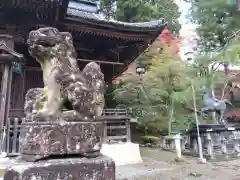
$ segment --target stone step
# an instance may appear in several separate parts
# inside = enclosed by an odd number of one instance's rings
[[[5,169],[9,166],[13,165],[16,161],[14,158],[10,158],[0,157],[0,180],[2,180],[4,175]]]

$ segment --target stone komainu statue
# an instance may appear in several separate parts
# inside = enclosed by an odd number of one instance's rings
[[[35,114],[50,115],[60,115],[63,109],[71,110],[72,109],[76,111],[80,117],[89,118],[93,116],[100,116],[104,106],[104,77],[98,65],[92,62],[86,65],[82,72],[79,69],[77,63],[75,50],[73,46],[73,40],[71,34],[66,32],[60,32],[55,28],[49,27],[47,28],[42,28],[30,32],[28,41],[29,47],[29,52],[31,56],[35,57],[40,64],[43,72],[44,88],[40,88],[30,89],[27,93],[25,101],[25,112],[27,117],[33,113]]]
[[[104,124],[94,117],[101,115],[104,107],[104,77],[99,66],[93,62],[86,65],[84,69],[80,71],[77,65],[76,55],[71,34],[64,32],[60,32],[55,28],[47,27],[49,28],[42,28],[30,32],[28,41],[29,47],[29,52],[40,64],[43,72],[44,88],[35,88],[28,91],[25,98],[25,107],[26,121],[22,123],[26,129],[20,133],[20,150],[23,158],[28,161],[33,161],[48,157],[52,155],[78,155],[91,157],[99,155],[102,143]]]

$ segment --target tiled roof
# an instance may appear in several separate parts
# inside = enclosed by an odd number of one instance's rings
[[[83,8],[83,5],[75,2],[73,3],[70,2],[68,7],[67,10],[67,17],[73,17],[80,21],[85,20],[87,23],[87,21],[90,23],[96,22],[95,23],[103,25],[106,24],[120,27],[125,28],[129,28],[133,30],[140,31],[146,31],[144,30],[151,31],[157,31],[158,29],[162,29],[163,25],[164,27],[166,23],[165,23],[164,19],[155,20],[146,22],[131,23],[118,21],[114,20],[107,20],[96,11],[94,13],[94,7],[89,7],[87,10]]]

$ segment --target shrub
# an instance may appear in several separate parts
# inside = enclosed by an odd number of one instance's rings
[[[141,143],[144,144],[149,144],[156,145],[160,144],[160,138],[155,136],[141,136]]]
[[[173,140],[174,139],[174,135],[169,135],[165,136],[166,140]]]

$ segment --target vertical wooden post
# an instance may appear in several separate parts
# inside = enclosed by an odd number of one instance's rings
[[[25,85],[26,71],[24,67],[23,71],[23,75],[22,80],[23,78],[22,83],[21,97],[21,107],[24,107],[25,95]]]
[[[239,140],[236,134],[238,132],[236,131],[234,132],[233,130],[233,138],[234,148],[234,152],[239,153],[240,151],[240,147]]]
[[[11,89],[12,81],[12,64],[16,59],[17,58],[21,58],[24,56],[14,51],[14,42],[12,36],[6,35],[0,35],[0,63],[3,64],[4,68],[2,78],[1,90],[0,109],[0,153],[7,152],[6,142],[8,141],[8,137],[5,135],[9,134],[5,131],[7,131],[8,122],[7,124],[9,114],[10,104]]]
[[[166,136],[162,136],[162,147],[160,148],[165,149],[166,147]]]
[[[237,0],[237,10],[239,13],[240,9],[240,0]]]
[[[108,130],[107,121],[104,121],[104,130],[103,139],[103,143],[106,143],[107,141],[107,132]]]
[[[12,64],[10,63],[4,65],[4,71],[2,77],[2,83],[1,87],[2,91],[1,93],[2,95],[1,99],[0,120],[0,129],[1,133],[0,142],[0,153],[4,152],[6,147],[6,127],[9,114],[10,104],[11,87],[12,81]]]
[[[126,122],[126,126],[127,130],[126,128],[127,132],[127,142],[131,142],[131,133],[130,120],[127,120]]]
[[[12,139],[12,153],[16,153],[18,152],[17,148],[17,144],[18,132],[19,132],[18,130],[19,124],[19,120],[21,119],[17,118],[14,118],[14,121],[12,129],[13,136]],[[10,127],[9,130],[11,127],[11,123],[9,127]]]
[[[213,157],[214,152],[212,151],[214,151],[213,146],[213,144],[211,134],[210,132],[207,132],[206,136],[207,146],[207,154],[210,159],[214,158]]]

